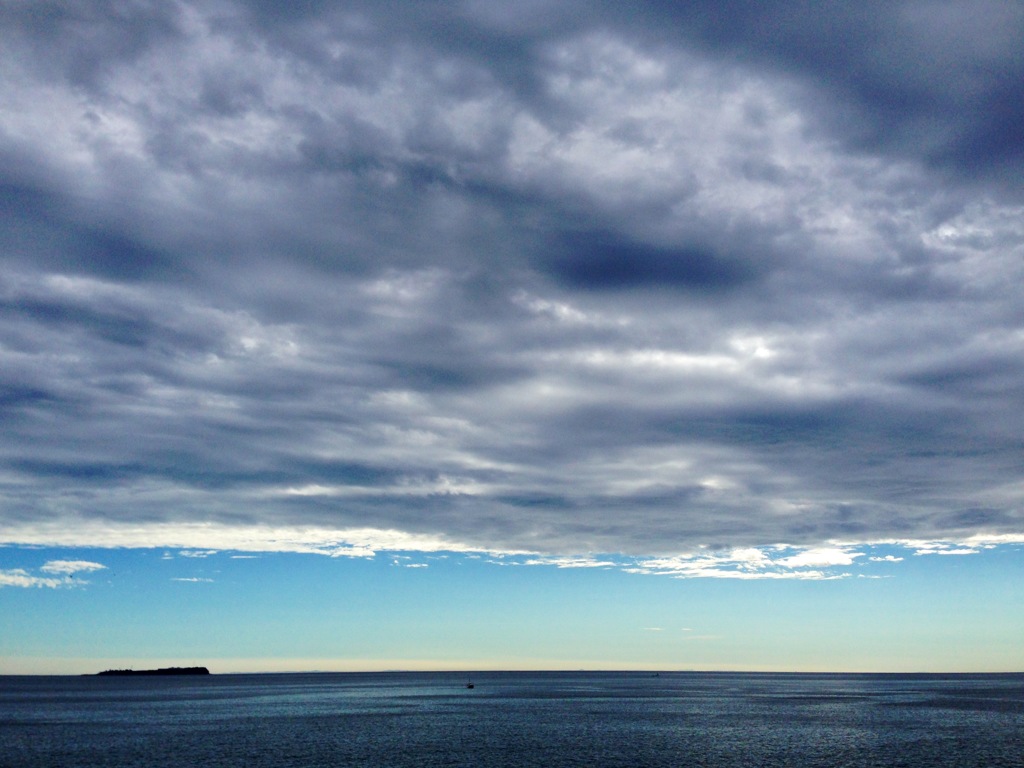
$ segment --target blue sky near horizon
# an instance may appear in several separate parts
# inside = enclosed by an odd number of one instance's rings
[[[1024,405],[1024,4],[915,0],[798,6],[790,2],[345,2],[43,0],[0,4],[0,673],[178,660],[178,648],[233,669],[475,666],[934,669],[1023,669]],[[460,609],[488,620],[459,628]]]
[[[1019,547],[1003,546],[959,556],[921,555],[899,547],[873,547],[855,564],[837,569],[834,579],[675,578],[636,572],[628,559],[588,567],[527,564],[529,558],[447,553],[417,555],[382,553],[372,558],[332,558],[307,554],[183,553],[171,550],[104,550],[0,549],[0,562],[31,575],[53,562],[105,565],[78,573],[59,587],[0,590],[0,612],[11,618],[0,641],[0,674],[80,674],[99,668],[203,664],[218,672],[421,669],[659,669],[813,671],[1016,671],[1024,667],[1024,615],[1017,609],[1024,597],[1024,562]]]

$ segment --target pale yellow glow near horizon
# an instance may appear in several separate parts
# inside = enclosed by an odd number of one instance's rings
[[[405,658],[385,659],[280,658],[268,657],[212,659],[173,658],[103,658],[9,657],[0,659],[0,675],[91,675],[107,669],[153,669],[167,667],[205,666],[214,674],[332,673],[432,672],[436,673],[481,674],[489,672],[573,671],[702,672],[831,673],[1004,673],[1013,670],[996,665],[955,669],[930,665],[909,666],[889,663],[870,668],[859,666],[825,668],[819,664],[797,665],[754,663],[720,663],[672,664],[615,660],[568,660],[560,658],[479,659],[465,660],[412,659]]]

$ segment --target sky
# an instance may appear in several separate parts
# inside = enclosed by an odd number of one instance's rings
[[[90,1],[6,0],[0,13],[0,673],[84,673],[108,666],[207,665],[214,671],[539,668],[1024,671],[1024,29],[1024,5],[1011,2],[546,2]]]

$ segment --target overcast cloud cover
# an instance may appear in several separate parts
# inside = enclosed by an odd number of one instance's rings
[[[0,431],[0,539],[6,543],[314,551],[359,555],[383,549],[649,555],[646,570],[685,575],[706,561],[674,558],[706,548],[758,569],[758,547],[786,544],[791,566],[841,565],[857,543],[1024,541],[1024,6],[1014,2],[744,3],[409,2],[58,2],[8,0],[0,4]]]

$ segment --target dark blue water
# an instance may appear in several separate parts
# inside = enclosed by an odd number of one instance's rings
[[[324,674],[224,675],[178,678],[0,677],[0,764],[3,768],[127,766],[483,766],[830,766],[986,766],[1024,766],[1024,675],[833,675],[680,673],[478,673],[470,691],[463,677],[444,673]]]

